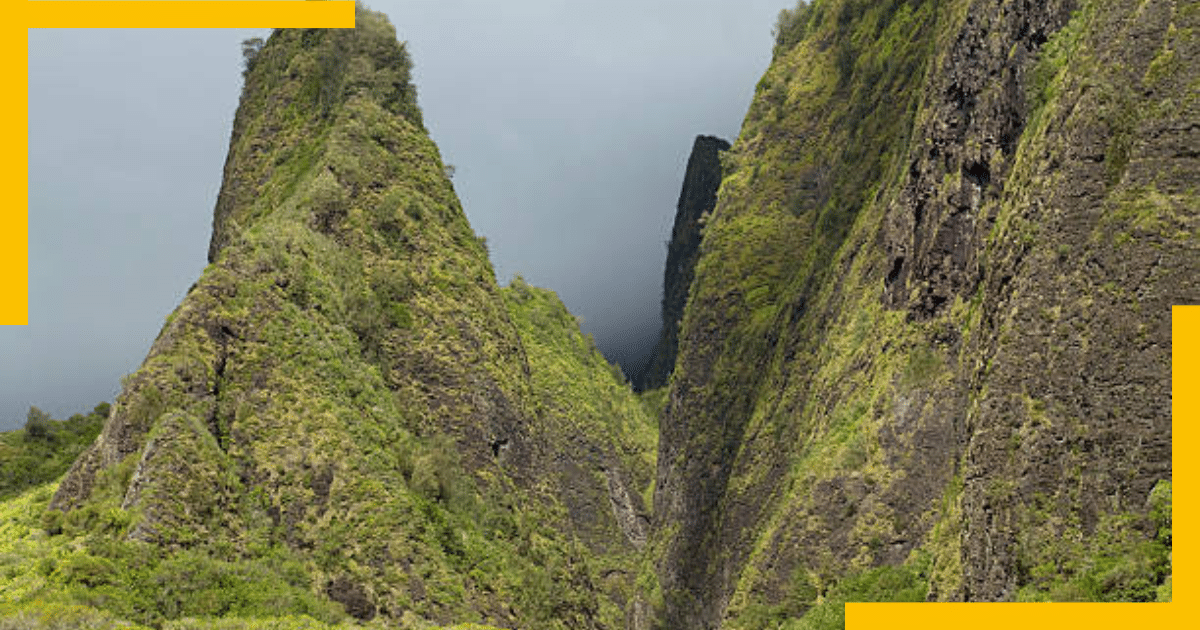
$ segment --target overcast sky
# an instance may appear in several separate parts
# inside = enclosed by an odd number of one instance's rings
[[[368,5],[389,15],[415,61],[414,77],[426,123],[446,162],[456,165],[455,186],[475,232],[487,237],[498,280],[505,285],[515,273],[557,292],[610,358],[628,363],[648,350],[657,335],[665,248],[691,142],[701,132],[734,140],[757,82],[769,62],[774,16],[792,0],[609,0],[605,2],[442,0],[376,0]],[[0,430],[20,426],[31,403],[61,419],[115,397],[122,376],[136,370],[162,324],[204,268],[216,196],[241,83],[239,42],[267,30],[29,30],[29,166],[30,325],[0,327]]]

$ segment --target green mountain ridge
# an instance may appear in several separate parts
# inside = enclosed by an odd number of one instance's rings
[[[1154,508],[1171,478],[1170,307],[1200,298],[1195,153],[1196,73],[1179,59],[1196,59],[1197,3],[1048,2],[1037,6],[978,2],[867,2],[847,0],[801,4],[781,17],[778,47],[730,155],[717,206],[706,226],[661,432],[655,515],[660,545],[658,627],[804,627],[839,622],[826,603],[855,590],[854,598],[938,600],[1153,600],[1171,571],[1162,509]]]
[[[34,566],[45,585],[19,598],[30,611],[50,604],[81,604],[152,627],[186,618],[304,614],[322,622],[386,620],[406,627],[474,621],[506,626],[603,627],[616,626],[636,568],[636,547],[645,536],[643,492],[653,473],[654,426],[642,405],[589,346],[551,364],[543,347],[576,344],[584,338],[553,295],[497,287],[482,242],[471,232],[434,145],[421,125],[406,54],[385,17],[359,8],[355,30],[278,30],[250,60],[214,219],[211,263],[161,330],[141,368],[127,378],[98,439],[75,463],[54,492],[45,521],[54,560]],[[554,390],[546,369],[571,369],[577,390]]]
[[[209,266],[171,317],[111,408],[57,427],[38,415],[21,435],[0,436],[0,470],[29,468],[0,503],[0,627],[270,628],[838,628],[845,601],[1149,601],[1171,599],[1170,306],[1200,299],[1197,2],[813,0],[781,13],[772,60],[733,146],[721,152],[716,207],[679,213],[676,230],[693,250],[665,278],[674,328],[668,329],[651,390],[638,393],[605,361],[556,295],[518,279],[501,289],[421,120],[407,53],[386,18],[359,7],[355,30],[277,30],[261,48],[248,47],[246,78],[214,217]],[[103,430],[85,452],[79,450],[103,416]]]

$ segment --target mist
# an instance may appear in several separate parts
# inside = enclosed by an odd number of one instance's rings
[[[557,292],[605,354],[632,375],[657,340],[665,249],[693,137],[709,133],[733,141],[772,50],[771,26],[787,0],[572,3],[547,0],[513,3],[444,1],[372,2],[370,7],[388,14],[414,60],[414,78],[426,125],[446,162],[455,166],[454,185],[476,234],[486,237],[497,280],[504,286],[515,275]],[[60,419],[115,398],[123,375],[136,370],[165,319],[204,269],[212,216],[241,82],[240,41],[270,31],[248,29],[110,30],[31,29],[29,35],[29,167],[30,325],[0,327],[0,430],[20,427],[31,404]]]

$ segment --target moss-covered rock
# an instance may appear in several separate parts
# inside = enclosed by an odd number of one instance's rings
[[[1194,302],[1198,295],[1196,153],[1183,148],[1196,133],[1195,71],[1176,62],[1196,57],[1195,10],[1168,2],[929,3],[817,0],[781,14],[775,55],[727,161],[716,209],[707,223],[660,438],[656,507],[658,626],[771,628],[835,597],[866,576],[886,577],[885,566],[904,572],[903,590],[921,599],[1152,599],[1170,571],[1145,503],[1157,481],[1170,478],[1170,304]]]
[[[592,348],[556,355],[582,339],[577,324],[552,294],[528,288],[501,294],[483,246],[466,221],[436,148],[421,125],[406,53],[385,17],[359,8],[355,30],[277,30],[250,60],[214,219],[210,264],[163,328],[140,369],[128,377],[100,436],[58,486],[45,517],[60,555],[19,601],[87,605],[137,623],[209,627],[186,619],[290,614],[329,624],[350,618],[416,627],[468,620],[532,628],[617,628],[632,585],[636,553],[648,526],[644,502],[654,462],[655,428],[634,396]],[[231,620],[212,627],[243,627]]]

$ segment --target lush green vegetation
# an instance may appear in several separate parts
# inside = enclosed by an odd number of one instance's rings
[[[303,564],[287,551],[278,548],[251,559],[223,561],[194,549],[168,555],[153,545],[118,540],[105,535],[73,536],[70,529],[62,535],[48,535],[40,520],[56,484],[46,484],[0,502],[0,630],[73,629],[162,628],[166,630],[313,630],[387,627],[380,623],[360,624],[347,618],[341,607],[299,586],[309,581]],[[414,617],[400,624],[401,628],[431,629],[435,626]],[[469,624],[452,627],[456,630],[485,630],[488,626]]]
[[[778,507],[756,527],[744,571],[729,602],[726,617],[745,627],[770,627],[769,619],[797,613],[762,600],[764,591],[778,591],[774,570],[794,555],[826,585],[873,566],[893,526],[891,510],[877,503],[864,504],[849,521],[811,527],[836,527],[847,536],[836,561],[828,550],[779,550],[782,533],[801,519],[821,483],[851,475],[869,488],[886,488],[899,477],[880,446],[879,433],[891,412],[890,399],[913,388],[944,385],[946,357],[928,344],[931,327],[906,325],[903,313],[887,311],[880,302],[876,281],[866,275],[874,265],[878,224],[890,199],[877,194],[902,176],[903,148],[911,133],[941,18],[933,2],[860,2],[849,0],[802,3],[781,16],[775,60],[763,77],[737,143],[726,155],[719,204],[705,227],[705,251],[699,263],[681,339],[681,353],[717,357],[700,371],[685,359],[676,365],[673,387],[687,386],[687,423],[707,429],[692,432],[687,458],[705,460],[734,453],[726,496],[760,496],[782,487],[771,502]]]
[[[1065,538],[1049,534],[1045,525],[1049,515],[1046,511],[1033,511],[1022,535],[1020,576],[1022,587],[1018,595],[1018,601],[1107,601],[1124,602],[1170,601],[1172,511],[1171,506],[1171,481],[1161,481],[1148,498],[1149,518],[1128,514],[1108,516],[1097,527],[1092,536],[1076,536]],[[1151,530],[1150,536],[1141,532],[1143,528]]]
[[[806,0],[798,0],[796,6],[790,9],[786,8],[782,9],[778,15],[773,32],[775,39],[775,48],[774,52],[775,58],[787,52],[806,37],[810,16],[808,12],[809,4]]]
[[[0,627],[28,627],[16,622],[53,621],[67,627],[109,627],[118,621],[160,626],[164,621],[189,617],[240,615],[257,616],[272,610],[307,614],[328,622],[346,617],[340,607],[311,593],[309,577],[294,555],[278,547],[250,558],[221,557],[207,549],[186,549],[170,555],[155,545],[122,539],[131,517],[119,508],[76,510],[63,519],[45,508],[57,484],[39,486],[0,504],[0,620]]]
[[[623,627],[626,606],[636,596],[633,579],[640,567],[640,549],[647,535],[657,448],[657,426],[650,408],[635,395],[618,368],[604,359],[589,336],[582,335],[577,321],[553,292],[531,286],[518,276],[502,292],[530,365],[531,379],[538,406],[538,422],[532,430],[538,443],[550,453],[559,454],[545,460],[539,473],[571,515],[570,521],[587,554],[591,580],[601,588],[598,616],[605,627]],[[614,516],[614,503],[630,502],[623,516]]]
[[[615,628],[655,607],[707,604],[668,584],[661,567],[682,553],[722,590],[723,622],[737,628],[840,628],[844,602],[945,600],[963,594],[968,578],[971,501],[986,500],[1007,519],[1019,600],[1165,601],[1171,598],[1171,485],[1161,481],[1147,499],[1121,497],[1123,509],[1082,505],[1083,457],[1079,450],[1051,464],[1020,459],[1037,440],[1079,440],[1081,424],[1045,391],[989,391],[992,362],[1016,328],[981,287],[925,319],[886,304],[883,277],[891,263],[878,246],[910,168],[913,131],[932,118],[922,91],[965,17],[966,2],[813,0],[779,14],[774,62],[762,80],[737,145],[727,155],[719,206],[706,220],[705,254],[698,267],[673,386],[634,395],[618,368],[608,365],[555,294],[517,280],[500,290],[483,244],[467,223],[440,155],[422,127],[406,52],[383,17],[361,12],[356,31],[279,31],[267,42],[246,42],[246,82],[215,222],[212,263],[164,327],[142,369],[129,377],[98,448],[84,454],[110,413],[107,404],[61,423],[32,408],[24,429],[0,436],[0,630],[34,627],[213,629],[435,628],[460,619],[533,629]],[[1091,0],[1028,66],[1029,119],[1005,173],[1014,193],[987,199],[981,215],[994,220],[983,260],[1000,266],[1012,251],[1064,260],[1077,252],[1063,243],[1040,247],[1027,191],[1052,187],[1042,164],[1083,91],[1104,96],[1088,115],[1105,125],[1104,198],[1091,247],[1186,240],[1192,191],[1126,184],[1139,117],[1158,114],[1131,106],[1129,85],[1092,84],[1102,0]],[[687,532],[661,513],[657,538],[648,536],[661,422],[685,425],[665,447],[671,472],[696,473],[713,493],[662,501],[668,511],[712,510],[712,519]],[[1177,62],[1171,35],[1142,75],[1147,87],[1170,85]],[[1007,459],[981,473],[953,440],[1005,445]],[[1047,492],[1019,491],[1015,479],[1037,464],[1050,471]],[[1031,325],[1055,326],[1064,309],[1048,302]],[[1003,421],[976,432],[987,403]],[[957,164],[937,196],[962,187]],[[56,482],[78,457],[77,471]]]
[[[925,602],[928,585],[928,561],[922,558],[899,566],[885,565],[847,575],[821,593],[811,581],[802,577],[794,583],[790,596],[783,604],[770,607],[761,607],[747,612],[743,619],[752,627],[768,627],[780,630],[838,630],[845,627],[845,604],[849,602]]]
[[[637,550],[614,519],[610,483],[641,499],[650,490],[656,437],[653,421],[622,379],[587,342],[554,294],[531,289],[501,295],[483,244],[468,225],[436,148],[421,126],[405,52],[384,17],[360,11],[355,30],[282,30],[247,49],[246,80],[215,220],[212,263],[166,323],[142,367],[127,379],[101,442],[59,486],[43,486],[5,503],[5,548],[0,550],[8,617],[29,622],[46,609],[102,625],[116,620],[156,627],[308,627],[365,622],[423,628],[458,620],[535,628],[618,627]],[[567,490],[598,509],[589,522],[577,518]],[[579,476],[552,467],[574,461]]]
[[[934,314],[910,310],[922,288],[913,280],[891,301],[887,269],[910,260],[934,239],[976,237],[939,217],[936,232],[912,234],[966,187],[964,173],[980,140],[968,134],[963,147],[940,146],[935,125],[966,125],[942,91],[978,69],[961,46],[977,37],[1016,67],[1021,45],[1006,42],[999,11],[986,28],[970,3],[812,1],[779,14],[774,61],[761,80],[737,143],[727,154],[719,204],[705,225],[705,248],[690,298],[664,431],[687,427],[664,445],[671,472],[691,479],[714,511],[712,521],[683,533],[670,527],[694,514],[659,514],[670,572],[696,565],[697,582],[729,589],[721,623],[747,628],[838,627],[838,598],[952,599],[962,595],[980,553],[968,544],[992,533],[979,515],[981,499],[1012,518],[1022,599],[1152,600],[1169,594],[1169,539],[1148,535],[1140,497],[1081,499],[1083,479],[1105,478],[1083,436],[1088,415],[1056,387],[1011,391],[1035,367],[1010,354],[1008,371],[997,379],[991,352],[1023,338],[1025,356],[1045,351],[1040,360],[1087,369],[1087,328],[1077,312],[1069,330],[1063,316],[1078,288],[1062,269],[1117,246],[1155,257],[1168,250],[1182,268],[1180,246],[1197,242],[1189,226],[1195,187],[1127,181],[1154,169],[1144,163],[1136,170],[1137,131],[1144,120],[1175,120],[1168,108],[1195,101],[1173,74],[1185,12],[1163,6],[1155,17],[1109,1],[1083,2],[1073,19],[1015,71],[1026,91],[1003,105],[1028,116],[1010,156],[988,149],[992,188],[983,190],[970,215],[992,229],[978,255],[979,283]],[[1084,145],[1104,167],[1094,208],[1065,197],[1060,166],[1078,159]],[[993,430],[1012,446],[1006,461],[971,462],[980,454],[928,437],[953,434],[965,421],[972,448]],[[1168,34],[1144,74],[1114,42],[1160,27],[1169,19]],[[989,116],[1003,99],[998,82],[965,99],[966,119]],[[1046,233],[1045,225],[1071,226],[1086,210],[1095,221],[1091,240]],[[1053,450],[1049,438],[1076,440],[1061,467],[1033,468]],[[1039,278],[1012,302],[996,286],[1019,272]],[[929,164],[946,177],[910,200],[911,185]],[[1075,269],[1086,291],[1132,296],[1140,287],[1087,284],[1095,279]],[[1036,319],[1052,333],[1006,312],[1032,300],[1040,310]],[[1056,492],[1035,497],[1019,486],[1034,476]],[[683,594],[665,594],[674,611],[697,607]],[[705,551],[718,533],[735,542],[716,555]],[[890,259],[880,244],[891,238],[907,261]],[[1172,89],[1170,99],[1151,97],[1142,82]],[[1119,297],[1105,308],[1137,310],[1128,297]],[[1116,408],[1117,422],[1149,422]],[[727,486],[710,481],[729,469]],[[1076,356],[1062,351],[1073,343],[1084,347]],[[903,504],[923,492],[921,507]],[[1098,312],[1085,295],[1083,313]],[[711,574],[734,573],[724,585]],[[903,544],[916,546],[905,562]]]
[[[574,440],[584,435],[595,441],[597,449],[608,450],[624,464],[625,469],[637,477],[628,481],[648,497],[653,475],[657,450],[657,416],[665,396],[665,390],[657,390],[646,397],[645,402],[632,392],[619,368],[607,362],[589,337],[580,333],[578,321],[552,291],[531,286],[518,276],[503,293],[531,366],[533,384],[542,406],[543,429],[552,431],[551,441]]]
[[[16,495],[31,487],[52,481],[64,474],[78,456],[93,443],[110,411],[109,403],[100,403],[88,414],[76,414],[64,421],[55,420],[36,407],[30,407],[24,428],[0,434],[0,500]]]
[[[368,546],[372,539],[409,539],[407,576],[420,576],[428,602],[454,607],[459,618],[470,618],[479,601],[469,602],[469,589],[482,588],[511,603],[525,623],[558,628],[572,606],[593,609],[587,589],[563,590],[560,585],[578,582],[580,570],[599,584],[615,570],[632,572],[637,559],[632,546],[623,554],[612,548],[579,546],[557,529],[564,521],[551,486],[543,496],[523,504],[517,489],[501,484],[481,495],[478,483],[463,469],[456,442],[443,433],[420,439],[409,434],[396,443],[402,493],[372,503],[370,529],[325,529],[315,557],[274,541],[271,525],[247,523],[232,531],[215,521],[203,537],[196,530],[164,530],[184,545],[169,552],[159,545],[126,538],[144,515],[120,507],[133,459],[100,477],[91,502],[66,514],[45,508],[55,486],[41,486],[4,504],[0,532],[7,544],[0,551],[0,586],[10,604],[0,611],[15,628],[38,623],[48,615],[95,627],[123,627],[126,622],[166,628],[323,628],[332,623],[350,623],[342,606],[320,595],[321,566],[338,567],[348,547],[354,554],[393,553]],[[529,357],[543,422],[535,428],[541,442],[556,450],[578,436],[597,436],[596,447],[609,450],[643,492],[649,492],[655,444],[653,421],[616,370],[603,359],[553,293],[517,282],[504,295]],[[611,625],[621,621],[621,606],[611,598],[629,599],[631,584],[607,581],[608,594],[593,611]],[[405,602],[404,627],[423,628],[419,602]],[[269,500],[268,488],[250,488],[244,506]],[[289,617],[250,620],[268,612]],[[303,532],[320,522],[296,523]],[[228,492],[244,492],[233,480]],[[621,538],[620,531],[610,531],[606,538]],[[385,574],[383,587],[397,577]],[[604,496],[602,517],[610,511]]]

